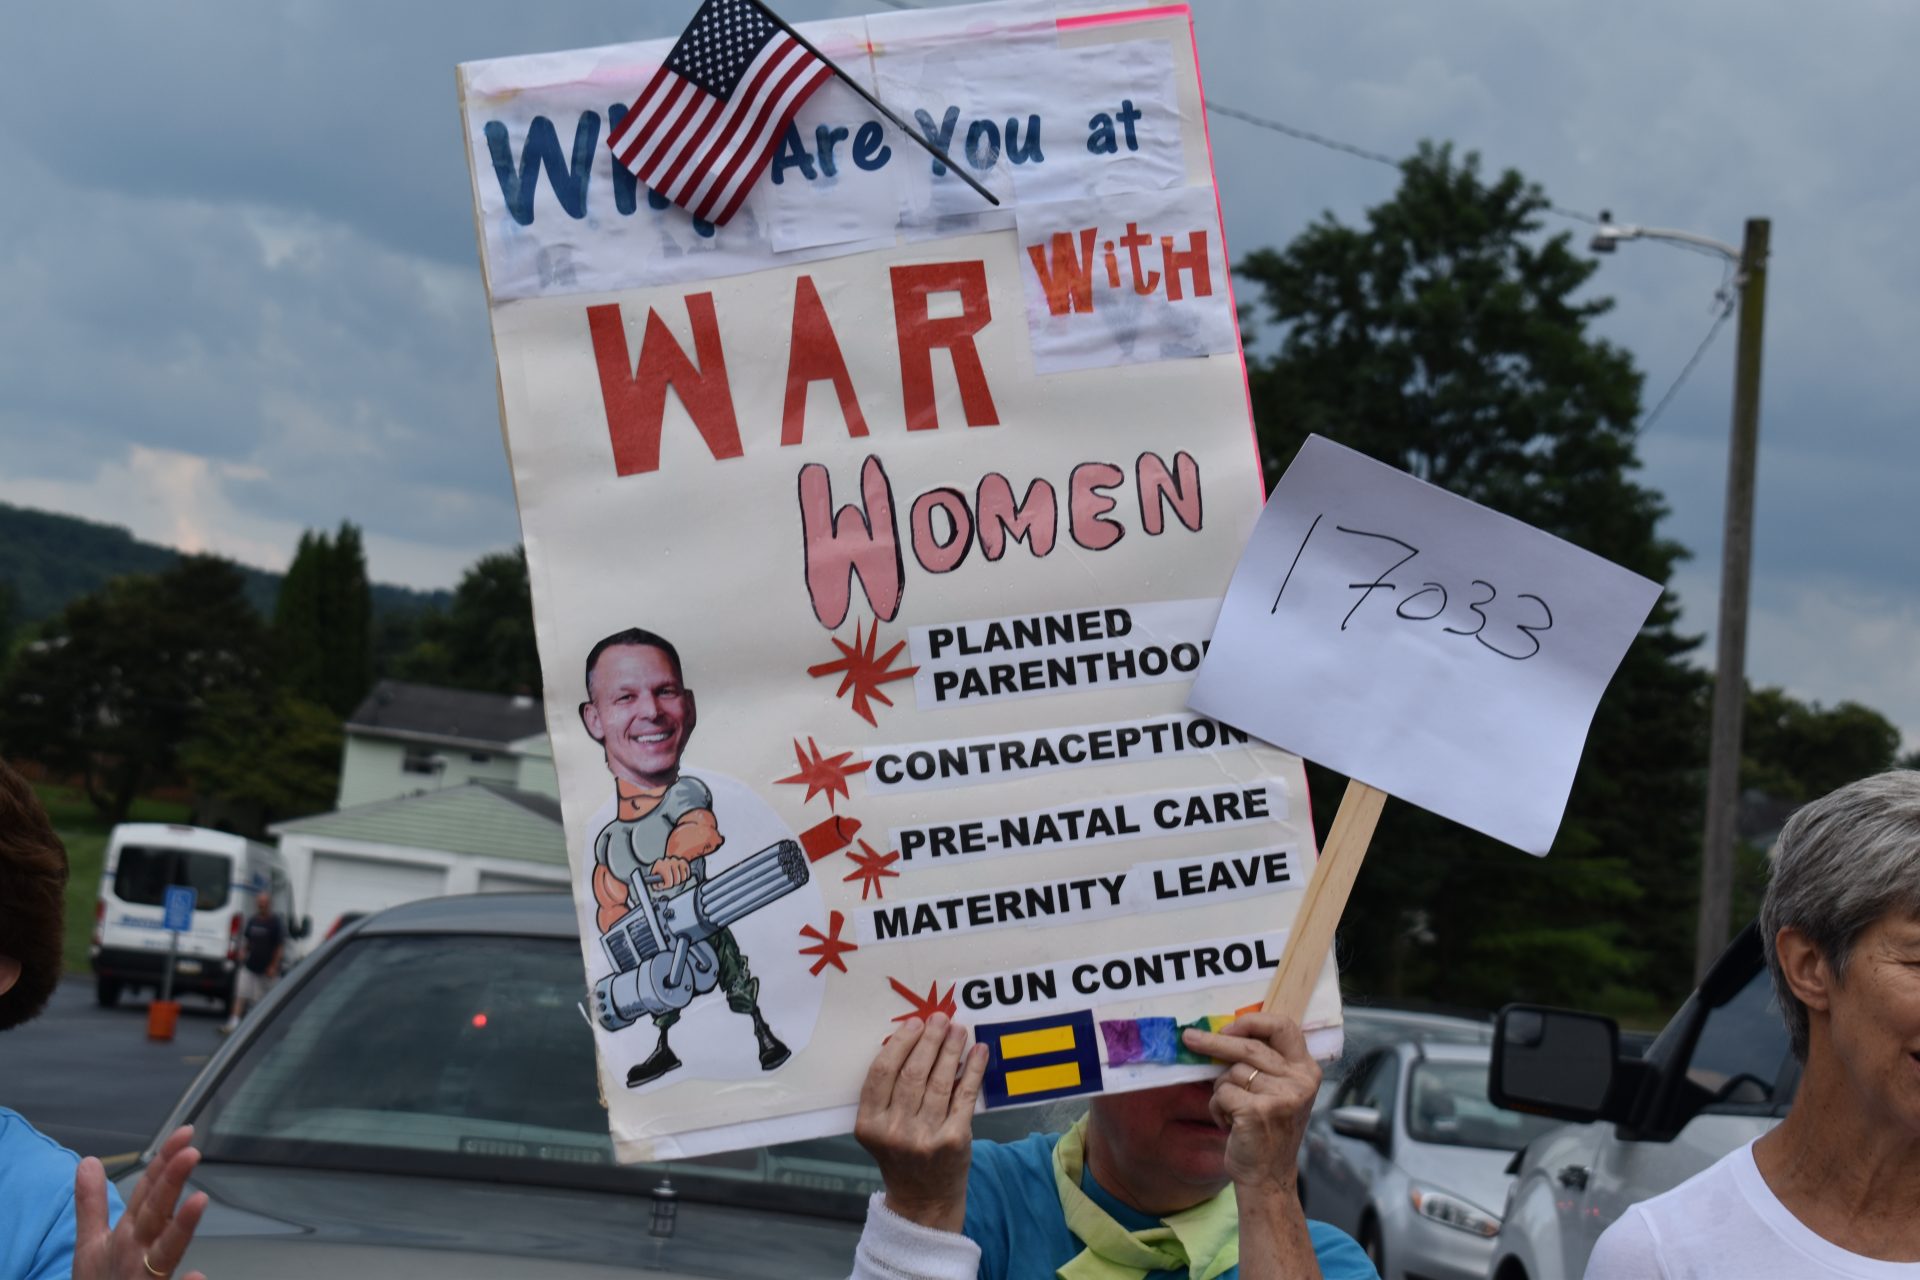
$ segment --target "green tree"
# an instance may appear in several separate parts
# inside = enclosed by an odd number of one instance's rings
[[[173,775],[179,747],[194,731],[209,699],[226,691],[259,698],[265,686],[266,633],[261,619],[246,597],[246,580],[232,563],[209,556],[183,557],[162,574],[116,579],[100,590],[71,602],[20,655],[0,689],[0,741],[8,752],[35,759],[55,772],[79,777],[91,801],[109,822],[124,821],[134,799],[151,784]]]
[[[366,558],[360,529],[348,521],[341,524],[333,540],[327,599],[331,629],[326,697],[321,700],[341,717],[351,713],[372,687],[372,605]]]
[[[411,641],[398,651],[389,668],[399,679],[493,692],[540,694],[541,680],[524,548],[484,555],[464,572],[449,610],[425,609],[411,619]],[[383,646],[393,646],[393,636],[382,636]]]
[[[343,734],[340,717],[331,710],[282,690],[267,700],[236,690],[218,692],[209,698],[194,735],[182,747],[178,761],[202,797],[202,811],[217,810],[221,825],[261,835],[272,822],[331,809],[337,793]]]
[[[305,531],[276,598],[273,630],[281,684],[302,699],[331,708],[338,716],[348,715],[372,686],[373,638],[371,596],[361,535],[357,527],[344,521],[335,535]]]
[[[1684,552],[1655,533],[1663,501],[1634,479],[1641,378],[1628,355],[1588,331],[1610,303],[1578,294],[1596,268],[1571,250],[1568,235],[1542,236],[1543,192],[1514,172],[1484,179],[1476,157],[1427,144],[1403,164],[1400,191],[1353,228],[1326,215],[1282,250],[1258,250],[1239,266],[1280,335],[1278,353],[1249,367],[1265,468],[1276,478],[1309,433],[1322,434],[1584,547],[1661,583]],[[1698,853],[1704,678],[1684,660],[1697,641],[1674,634],[1677,609],[1670,594],[1659,603],[1600,705],[1552,857],[1537,861],[1407,804],[1390,804],[1342,925],[1341,962],[1356,989],[1488,1007],[1515,998],[1604,1002],[1631,988],[1674,999],[1688,984]],[[1324,824],[1336,808],[1341,780],[1313,768],[1314,810]]]
[[[1828,710],[1817,703],[1802,703],[1778,688],[1764,687],[1748,691],[1742,735],[1742,786],[1781,800],[1808,802],[1852,781],[1895,767],[1901,742],[1900,731],[1880,713],[1850,700]]]
[[[429,606],[406,615],[390,617],[375,639],[381,655],[380,670],[383,675],[411,682],[452,687],[465,687],[456,679],[447,640],[448,624],[446,612],[438,607]]]
[[[15,634],[19,619],[17,595],[10,582],[0,581],[0,675],[4,675],[13,653]]]
[[[272,630],[280,684],[304,697],[322,698],[325,688],[324,629],[326,560],[330,545],[325,535],[307,529],[302,534],[275,601]]]

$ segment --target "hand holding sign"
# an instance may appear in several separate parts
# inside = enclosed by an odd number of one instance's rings
[[[1207,657],[1194,683],[1189,705],[1309,758],[1536,855],[1552,844],[1598,699],[1661,591],[1658,585],[1563,541],[1319,437],[1310,437],[1272,494],[1232,580]]]

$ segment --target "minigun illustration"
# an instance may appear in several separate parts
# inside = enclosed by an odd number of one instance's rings
[[[602,947],[617,971],[594,985],[594,1006],[599,1022],[609,1030],[621,1030],[642,1018],[684,1008],[696,995],[712,990],[718,982],[718,959],[708,938],[802,886],[809,880],[808,860],[795,840],[781,840],[761,850],[709,880],[689,884],[657,900],[647,887],[662,884],[660,877],[636,869],[629,884],[637,905],[602,935]]]

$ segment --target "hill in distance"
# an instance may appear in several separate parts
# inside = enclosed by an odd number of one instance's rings
[[[13,589],[17,621],[33,623],[58,614],[70,600],[96,590],[116,576],[163,572],[182,555],[171,548],[137,540],[127,529],[61,514],[0,504],[0,581]],[[370,587],[375,618],[449,605],[450,591],[424,591],[388,584],[375,584]],[[265,617],[271,617],[283,575],[241,565],[251,599]]]

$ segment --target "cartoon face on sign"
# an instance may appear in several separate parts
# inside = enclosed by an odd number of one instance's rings
[[[603,948],[614,971],[594,985],[595,1012],[602,1027],[616,1032],[649,1017],[659,1035],[651,1054],[628,1070],[628,1087],[646,1085],[683,1065],[668,1042],[668,1033],[693,1000],[719,990],[728,1009],[751,1019],[760,1070],[775,1071],[792,1053],[769,1025],[760,1008],[759,987],[732,927],[809,882],[807,858],[792,839],[777,839],[723,871],[710,875],[707,859],[725,844],[713,791],[704,779],[681,771],[681,760],[696,723],[695,695],[685,686],[679,652],[664,637],[636,628],[611,635],[593,647],[586,664],[586,701],[579,706],[583,725],[603,750],[616,790],[614,814],[595,837],[592,887]]]

